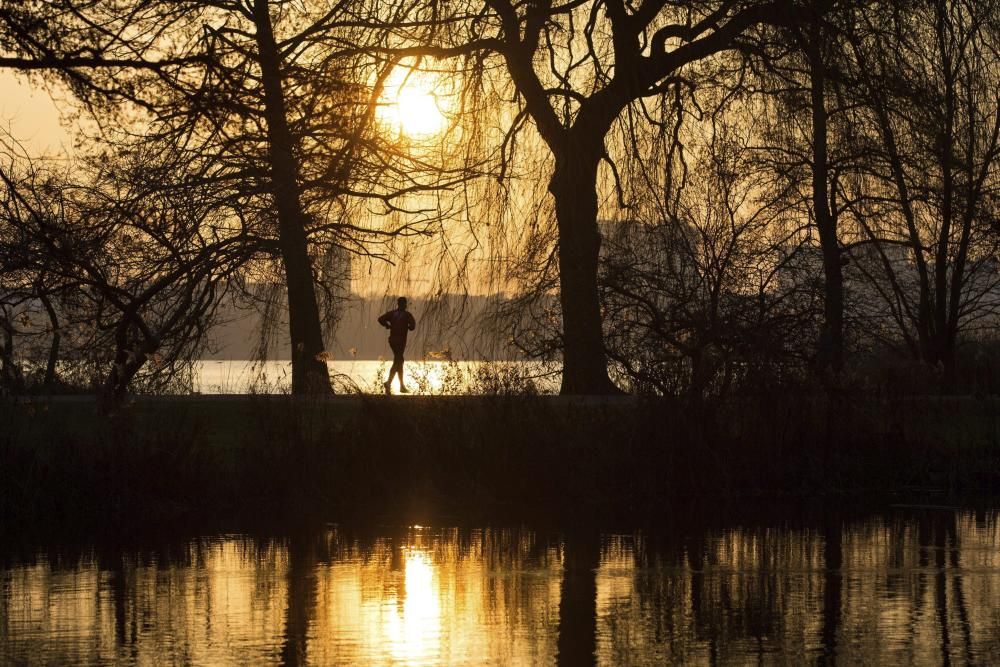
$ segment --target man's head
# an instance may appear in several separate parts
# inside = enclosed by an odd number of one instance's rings
[[[398,309],[402,310],[406,310],[407,306],[407,299],[404,297],[399,297],[397,300]]]

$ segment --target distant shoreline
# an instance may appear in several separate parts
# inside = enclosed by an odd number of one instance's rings
[[[506,385],[507,393],[556,393],[559,388],[559,378],[553,376],[552,367],[538,362],[507,360],[407,359],[405,369],[406,381],[417,394],[435,394],[491,393],[491,388],[498,383]],[[218,360],[199,360],[196,364],[193,390],[202,394],[233,394],[288,393],[291,381],[291,361],[270,360],[262,363],[249,360],[226,361]],[[390,364],[384,359],[373,360],[330,359],[327,365],[338,391],[352,393],[382,393],[382,384]]]

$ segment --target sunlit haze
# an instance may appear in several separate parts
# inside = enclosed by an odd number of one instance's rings
[[[386,81],[377,114],[380,121],[394,132],[415,139],[426,139],[444,130],[447,124],[440,92],[441,82],[438,76],[432,73],[420,71],[402,65],[396,67]]]
[[[60,122],[60,108],[45,89],[31,83],[9,71],[0,71],[0,127],[22,145],[28,153],[35,156],[64,154],[68,151],[72,141]]]
[[[449,665],[1000,664],[1000,461],[1000,3],[989,0],[825,2],[786,0],[487,0],[483,2],[224,0],[0,0],[0,665]]]

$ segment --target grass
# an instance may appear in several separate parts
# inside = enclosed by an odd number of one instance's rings
[[[813,496],[927,492],[965,496],[983,495],[1000,487],[1000,400],[932,397],[888,400],[783,396],[742,399],[698,410],[678,401],[625,398],[602,400],[500,395],[389,398],[361,396],[314,400],[262,396],[140,399],[111,421],[98,416],[94,403],[81,398],[0,403],[0,517],[5,525],[184,520],[193,518],[254,519],[268,517],[404,514],[412,517],[526,515],[647,516],[666,511],[680,498],[800,498]]]

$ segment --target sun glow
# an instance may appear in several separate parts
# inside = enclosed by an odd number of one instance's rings
[[[426,139],[443,131],[448,122],[445,112],[441,81],[439,76],[432,73],[418,70],[408,66],[400,65],[392,71],[385,82],[377,113],[379,120],[394,132],[412,139]]]
[[[441,624],[444,619],[439,592],[436,588],[437,580],[436,568],[428,552],[414,548],[407,548],[405,555],[404,596],[401,611],[387,617],[387,630],[390,651],[394,660],[407,664],[424,664],[440,651]],[[396,609],[400,606],[397,600]]]

